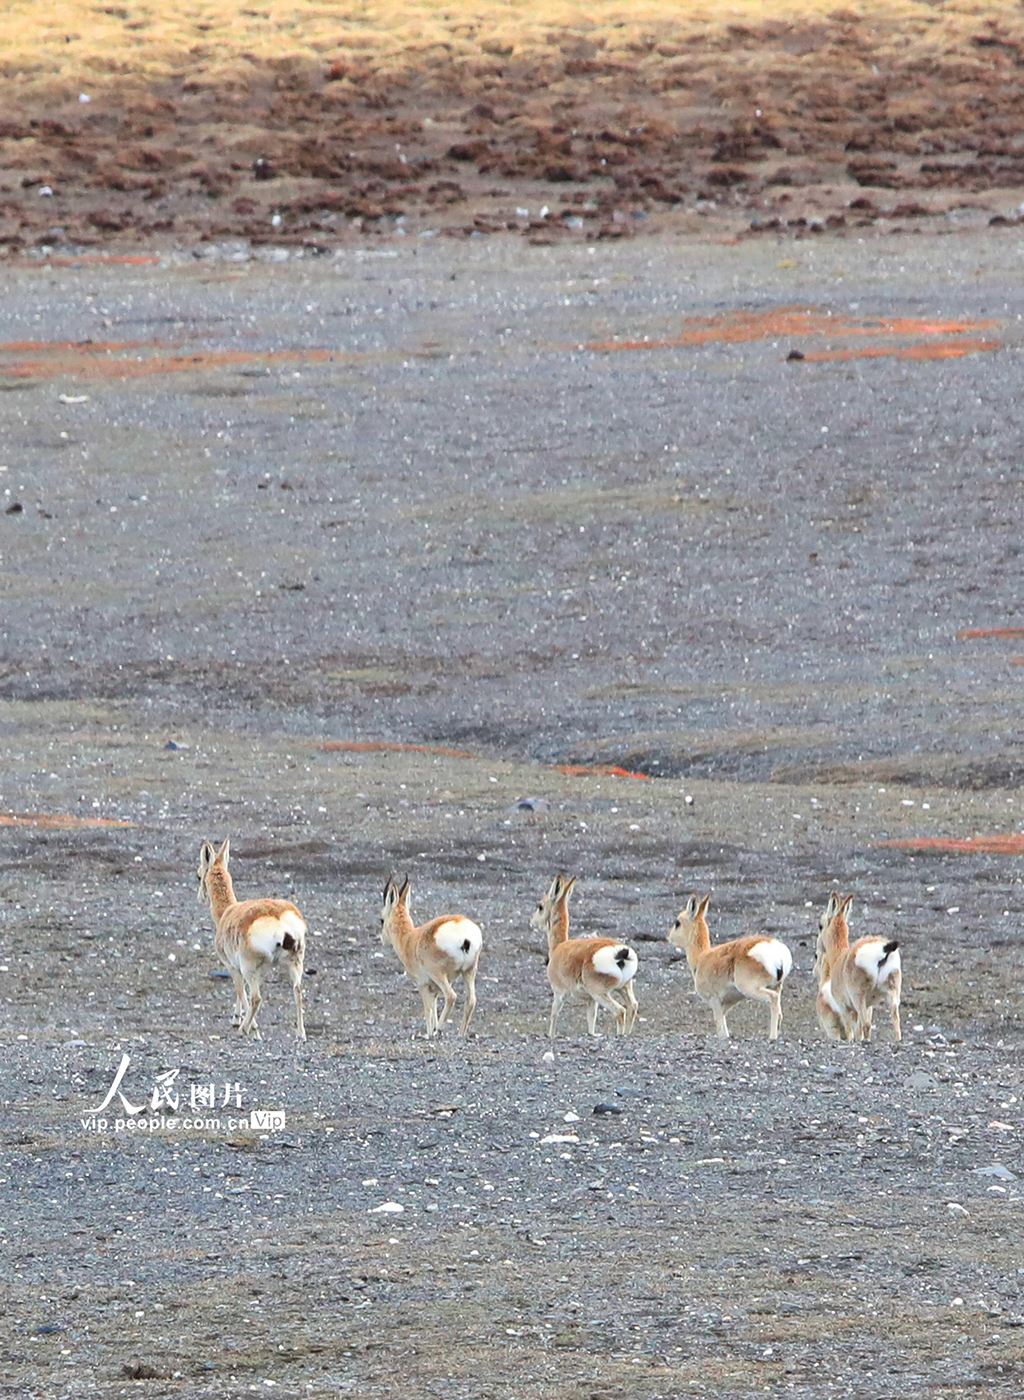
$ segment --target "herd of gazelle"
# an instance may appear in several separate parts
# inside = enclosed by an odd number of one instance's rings
[[[234,1025],[257,1038],[262,979],[269,969],[281,962],[293,987],[298,1038],[305,1039],[302,988],[306,924],[294,903],[277,899],[236,900],[229,870],[229,841],[218,849],[204,841],[198,865],[199,898],[209,904],[215,928],[215,949],[235,985]],[[874,935],[849,943],[848,917],[853,897],[832,893],[820,919],[814,968],[819,987],[816,1008],[819,1023],[830,1039],[869,1040],[875,1008],[883,1005],[890,1013],[895,1039],[900,1039],[901,962],[897,942]],[[558,874],[530,917],[530,927],[548,936],[548,977],[553,997],[548,1036],[555,1037],[558,1015],[567,996],[587,1003],[589,1033],[596,1034],[599,1009],[611,1011],[618,1035],[630,1033],[640,1010],[632,984],[639,966],[636,952],[624,942],[609,938],[570,938],[568,903],[576,878]],[[452,984],[461,977],[466,997],[459,1034],[465,1036],[476,1006],[475,979],[483,941],[479,925],[461,914],[443,915],[416,927],[409,911],[410,883],[390,878],[384,887],[380,940],[391,945],[421,995],[427,1037],[439,1034],[458,998]],[[668,942],[685,952],[697,995],[712,1008],[718,1037],[728,1038],[727,1011],[743,999],[765,1002],[770,1010],[769,1040],[777,1039],[782,1018],[781,992],[792,967],[792,953],[779,939],[754,935],[712,946],[706,918],[710,895],[692,895],[669,931]]]

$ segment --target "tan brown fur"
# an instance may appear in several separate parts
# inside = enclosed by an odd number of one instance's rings
[[[635,952],[620,940],[605,938],[569,938],[568,900],[576,880],[560,874],[556,876],[531,918],[530,927],[547,934],[549,951],[548,976],[553,996],[548,1036],[554,1039],[558,1016],[566,996],[588,998],[588,1028],[591,1035],[597,1034],[597,1008],[602,1007],[612,1012],[616,1019],[616,1034],[627,1034],[633,1030],[638,1012],[638,1005],[632,983],[638,962]],[[628,954],[618,974],[603,971],[594,965],[594,959],[604,950],[624,950]],[[625,1004],[612,994],[620,990],[624,993]],[[608,962],[615,966],[614,958],[609,954]]]
[[[711,945],[706,916],[710,895],[692,895],[668,934],[668,942],[685,951],[697,995],[711,1006],[719,1038],[729,1038],[726,1016],[729,1009],[743,999],[762,1001],[770,1006],[769,1040],[777,1039],[782,1018],[781,997],[782,986],[791,966],[791,957],[784,944],[773,938],[749,936],[715,946]],[[770,945],[769,962],[776,949],[783,950],[777,954],[778,965],[785,968],[781,976],[775,976],[764,963],[751,953],[760,945]]]
[[[895,1039],[901,1040],[900,1006],[902,983],[902,970],[895,940],[887,940],[879,936],[866,936],[850,944],[848,918],[853,898],[832,893],[819,922],[815,969],[820,988],[816,1006],[819,1023],[831,1038],[870,1041],[874,1011],[880,1006],[888,1007]],[[879,963],[875,976],[858,963],[858,954],[870,964]],[[836,1006],[829,1005],[826,990]]]
[[[232,1024],[260,1039],[257,1017],[262,1000],[261,985],[263,976],[278,960],[284,965],[292,986],[296,1012],[296,1034],[301,1041],[305,1039],[302,987],[306,926],[301,913],[292,902],[268,897],[238,902],[228,867],[230,847],[227,839],[216,853],[210,842],[202,843],[198,867],[199,899],[208,902],[214,922],[216,953],[232,977],[236,998]]]
[[[476,1005],[475,983],[482,940],[479,927],[462,915],[440,916],[419,927],[414,925],[408,906],[410,885],[407,878],[401,886],[395,879],[389,879],[384,888],[380,941],[391,945],[398,955],[407,974],[420,990],[428,1038],[439,1034],[457,1000],[452,982],[461,976],[466,996],[459,1036],[466,1036]],[[457,929],[463,925],[470,949],[456,957],[438,945],[436,936],[448,926]],[[437,1009],[438,994],[444,997],[444,1006],[439,1015]]]

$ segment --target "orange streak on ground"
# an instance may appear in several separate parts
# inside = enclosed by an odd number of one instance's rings
[[[160,264],[160,256],[150,255],[109,254],[111,255],[92,254],[77,256],[56,256],[30,260],[25,260],[19,269],[32,270],[38,268],[44,270],[55,267],[61,268],[96,267],[107,265],[118,265],[139,266]]]
[[[948,335],[994,329],[999,323],[992,321],[940,321],[909,318],[867,318],[861,321],[852,321],[799,307],[779,307],[766,312],[738,312],[715,316],[691,318],[683,322],[683,328],[677,336],[656,340],[622,340],[612,339],[587,343],[585,348],[594,351],[645,350],[697,346],[718,343],[745,343],[775,337],[911,335]]]
[[[181,342],[167,343],[144,341],[128,341],[124,342],[87,340],[81,341],[72,341],[20,341],[0,342],[0,354],[22,354],[35,353],[50,354],[71,353],[94,354],[108,354],[142,349],[165,350],[176,348]]]
[[[614,765],[556,765],[557,771],[565,776],[611,776],[630,779],[649,780],[650,775],[625,769]]]
[[[879,347],[807,352],[804,356],[805,362],[848,361],[855,359],[891,358],[917,360],[937,360],[957,358],[972,354],[1003,349],[1002,341],[973,339],[969,340],[926,343],[909,346]]]
[[[1024,854],[1024,833],[1011,833],[998,836],[966,838],[930,837],[885,840],[874,844],[878,846],[919,851],[944,851],[960,853],[983,852],[998,854]]]
[[[57,829],[129,827],[134,824],[127,821],[102,818],[83,818],[70,815],[26,813],[0,813],[0,826],[30,826],[49,829]]]
[[[376,753],[388,752],[433,754],[441,756],[470,759],[477,756],[469,752],[445,747],[420,745],[390,741],[325,741],[313,746],[327,752]]]
[[[311,746],[327,752],[374,753],[390,752],[405,753],[419,753],[458,758],[475,759],[481,756],[469,752],[445,747],[420,745],[393,741],[322,741]],[[649,780],[649,775],[628,770],[612,765],[555,765],[555,770],[566,776],[611,776],[634,779]]]
[[[66,376],[78,379],[130,379],[166,374],[203,371],[242,364],[288,362],[320,363],[338,358],[341,352],[321,349],[290,349],[279,351],[216,351],[174,356],[156,355],[138,359],[119,358],[115,356],[93,360],[42,359],[18,362],[6,368],[6,373],[19,378],[50,378]]]
[[[970,628],[959,631],[956,635],[956,640],[963,640],[979,638],[1017,638],[1024,637],[1024,627],[1014,627],[1008,626],[993,628]]]

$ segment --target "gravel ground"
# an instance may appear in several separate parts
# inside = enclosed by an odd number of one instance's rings
[[[232,251],[147,265],[9,270],[0,372],[3,627],[0,797],[4,1079],[0,1393],[24,1396],[660,1397],[776,1395],[914,1400],[1020,1395],[1024,1381],[1019,890],[1014,857],[969,844],[1019,829],[1020,316],[1020,240],[997,232],[901,243],[640,243],[541,249],[502,239],[259,261]],[[238,1039],[193,874],[200,839],[229,836],[238,893],[294,897],[310,920],[308,1043],[295,1046],[283,982],[268,986],[261,1044]],[[627,936],[639,950],[641,1020],[631,1040],[587,1039],[582,1008],[565,1011],[553,1061],[544,1061],[548,991],[529,912],[557,868],[577,872],[574,931]],[[815,1027],[811,970],[817,913],[832,887],[855,892],[853,932],[896,934],[905,954],[904,1042],[835,1047]],[[409,871],[418,916],[462,908],[485,930],[479,1006],[470,1041],[419,1039],[419,998],[377,936],[380,889],[389,870]],[[689,891],[712,889],[712,937],[771,932],[794,949],[782,1041],[768,1047],[764,1008],[738,1007],[723,1045],[665,933]],[[220,1125],[133,1132],[89,1124],[127,1053],[122,1092],[138,1108],[161,1082],[188,1112],[191,1085],[214,1085]],[[280,1130],[227,1123],[239,1111],[284,1110]]]

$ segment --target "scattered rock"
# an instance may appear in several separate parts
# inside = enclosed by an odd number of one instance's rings
[[[1018,1180],[1015,1174],[999,1162],[986,1166],[972,1169],[972,1173],[984,1177],[994,1178],[1006,1182]]]

